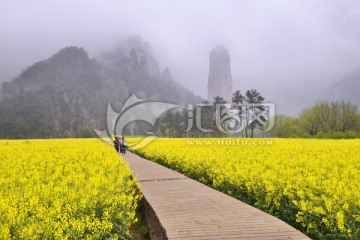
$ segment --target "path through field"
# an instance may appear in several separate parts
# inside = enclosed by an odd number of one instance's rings
[[[142,192],[147,202],[151,207],[155,216],[157,216],[159,225],[163,233],[151,233],[155,239],[267,239],[275,239],[279,240],[284,239],[291,240],[310,239],[297,230],[280,220],[255,208],[204,185],[185,176],[160,165],[144,159],[136,155],[129,152],[123,157],[129,164],[140,184]]]

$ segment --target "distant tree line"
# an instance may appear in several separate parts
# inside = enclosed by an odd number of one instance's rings
[[[274,137],[286,137],[284,138],[295,137],[328,138],[353,138],[360,137],[360,115],[356,105],[346,101],[337,101],[333,102],[325,101],[319,101],[309,108],[302,110],[297,118],[284,115],[277,115],[275,118],[275,124],[272,130],[270,131],[269,136]]]
[[[255,129],[263,129],[266,119],[262,116],[252,121],[250,119],[254,113],[265,110],[263,104],[265,99],[258,90],[253,89],[245,91],[244,95],[240,90],[234,91],[231,102],[227,102],[223,97],[215,96],[213,102],[205,101],[191,109],[185,108],[178,111],[168,111],[161,117],[159,119],[156,125],[156,131],[158,135],[166,137],[227,137],[231,136],[254,137]],[[234,131],[239,128],[243,131]],[[222,132],[220,129],[226,130]],[[235,113],[235,119],[233,113]]]
[[[264,102],[265,98],[256,89],[246,90],[244,94],[239,90],[233,93],[232,102],[226,102],[222,97],[216,96],[213,102],[204,101],[197,110],[193,109],[191,115],[186,107],[178,111],[167,111],[158,121],[156,125],[156,131],[159,136],[168,137],[268,137],[291,138],[331,138],[335,139],[360,137],[360,115],[356,105],[346,101],[337,101],[333,102],[325,101],[320,101],[316,103],[311,107],[304,109],[300,112],[298,117],[292,117],[281,114],[275,115],[274,124],[270,131],[266,132],[262,132],[267,126],[269,119],[266,119],[261,116],[253,121],[249,122],[249,114],[253,112],[264,110]],[[225,111],[235,111],[239,117],[229,122],[223,120],[222,115],[215,111],[218,104],[230,106]],[[238,125],[242,126],[242,131],[235,134],[220,131],[219,128],[226,129],[229,124]]]

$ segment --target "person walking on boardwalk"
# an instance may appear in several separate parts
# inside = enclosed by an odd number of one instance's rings
[[[126,154],[127,143],[126,142],[124,137],[122,137],[120,148],[121,148],[121,152],[122,154]]]
[[[121,143],[118,137],[115,137],[115,139],[113,143],[114,143],[114,147],[117,152],[118,154],[120,149],[121,152],[120,148],[121,144]]]

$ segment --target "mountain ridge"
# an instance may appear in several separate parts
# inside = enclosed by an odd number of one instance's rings
[[[147,100],[155,100],[179,104],[196,103],[203,101],[180,84],[174,81],[168,69],[161,71],[155,58],[152,54],[149,45],[138,39],[130,39],[115,50],[108,52],[97,58],[90,59],[84,48],[72,46],[63,48],[49,58],[35,63],[27,68],[18,76],[8,82],[4,82],[1,88],[2,98],[0,102],[0,138],[42,138],[65,137],[82,137],[82,131],[89,133],[93,129],[106,129],[106,108],[109,101],[114,109],[119,112],[126,99],[135,93],[137,97]],[[135,126],[132,130],[139,133],[142,131]]]
[[[330,88],[325,94],[325,98],[334,101],[342,100],[349,101],[354,104],[356,104],[359,108],[360,106],[360,96],[358,92],[359,92],[360,88],[360,67],[359,67],[338,81],[333,84]]]

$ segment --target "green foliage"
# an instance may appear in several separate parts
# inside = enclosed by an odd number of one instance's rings
[[[11,81],[3,83],[0,92],[2,98],[0,102],[0,138],[39,138],[93,136],[88,130],[79,129],[83,127],[94,129],[106,129],[106,110],[109,101],[116,111],[120,112],[123,103],[134,93],[140,98],[147,100],[155,100],[176,103],[196,103],[201,101],[189,91],[172,80],[171,74],[168,70],[161,74],[159,70],[149,67],[157,64],[146,44],[136,39],[133,43],[126,43],[124,49],[103,54],[101,63],[90,58],[84,49],[76,47],[66,47],[47,59],[34,64],[26,69],[17,77]],[[134,54],[130,56],[123,50],[132,45],[137,46],[137,51],[141,52],[141,62],[137,59],[135,50],[130,51]],[[139,123],[134,129],[142,128]]]
[[[97,136],[93,129],[87,128],[89,127],[83,127],[83,126],[78,129],[78,137],[81,138],[93,138]]]
[[[310,108],[311,109],[304,109],[300,114],[299,118],[299,122],[302,128],[305,132],[305,134],[311,135],[315,135],[320,131],[320,127],[319,124],[321,120],[320,120],[318,115],[316,114],[315,110]]]
[[[320,101],[310,108],[305,109],[300,113],[299,118],[299,123],[305,135],[316,136],[318,133],[321,136],[327,136],[320,133],[329,133],[329,137],[338,137],[332,133],[340,132],[344,133],[350,131],[356,131],[359,124],[359,119],[358,115],[357,106],[353,105],[349,102],[342,101],[340,102],[336,102]]]
[[[184,110],[174,112],[170,111],[166,112],[158,121],[157,128],[157,132],[161,133],[161,136],[172,137],[229,137],[230,134],[219,130],[220,125],[224,130],[226,122],[223,117],[231,116],[229,110],[237,110],[239,117],[238,121],[243,121],[241,122],[237,122],[238,125],[245,124],[246,126],[242,134],[247,137],[253,137],[255,129],[261,129],[262,125],[257,119],[248,126],[244,123],[247,122],[251,111],[262,110],[263,108],[262,104],[265,98],[255,89],[250,90],[246,91],[244,96],[239,89],[233,93],[232,102],[230,104],[225,101],[223,97],[215,96],[212,103],[204,101],[202,105],[196,107],[192,113],[193,115],[188,120],[188,114],[187,109],[182,109]],[[189,127],[188,121],[192,121],[192,128],[187,131],[187,127]],[[221,117],[216,111],[221,111]],[[247,109],[243,106],[247,104]],[[227,104],[232,106],[224,106]]]
[[[357,114],[356,119],[356,126],[354,127],[354,131],[360,134],[360,114]]]
[[[252,90],[247,90],[245,93],[244,101],[249,105],[249,111],[255,112],[258,110],[263,110],[263,107],[260,105],[264,102],[265,98],[259,94],[261,93],[254,89],[250,89]],[[247,138],[248,136],[248,127],[250,130],[250,137],[253,138],[254,136],[254,132],[255,128],[261,128],[262,126],[259,120],[257,119],[248,125],[247,122],[245,124],[245,133]],[[245,120],[246,122],[249,116],[248,111],[245,112],[246,118]],[[253,106],[253,104],[257,105],[259,106]],[[265,118],[261,120],[265,121]]]
[[[245,98],[242,94],[240,90],[238,90],[233,93],[232,102],[236,104],[243,104],[245,99]]]
[[[280,114],[275,116],[275,121],[274,126],[270,131],[269,135],[272,137],[289,138],[298,136],[299,128],[299,126],[298,119],[283,115]]]
[[[344,132],[329,132],[325,133],[321,132],[315,135],[314,138],[321,139],[352,139],[359,138],[360,136],[358,133],[351,131],[348,131]]]

